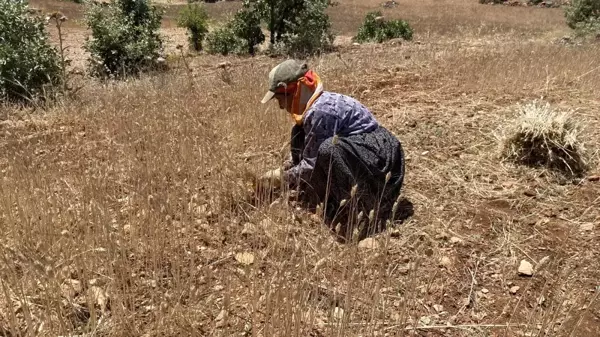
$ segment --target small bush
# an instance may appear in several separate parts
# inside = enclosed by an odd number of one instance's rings
[[[235,34],[231,24],[229,24],[216,29],[208,33],[206,37],[206,49],[208,53],[225,55],[234,54],[242,54],[249,50],[246,42]]]
[[[251,56],[255,54],[255,47],[265,41],[265,36],[262,31],[260,25],[261,21],[260,14],[249,2],[245,2],[243,8],[236,13],[231,23],[231,26],[234,34],[239,38],[244,40],[248,48],[248,52]]]
[[[329,51],[333,48],[334,35],[331,31],[331,23],[329,17],[324,11],[331,5],[329,0],[315,0],[306,2],[304,10],[300,14],[298,22],[291,24],[287,33],[283,34],[281,40],[282,47],[285,54],[298,57],[312,55],[316,53]]]
[[[334,5],[333,0],[244,0],[244,7],[249,8],[266,26],[270,33],[270,49],[287,54],[313,54],[330,48],[333,41],[333,35],[330,30],[331,26],[329,18],[325,11],[330,6]]]
[[[101,77],[109,76],[118,77],[138,74],[140,72],[155,69],[163,47],[162,39],[158,33],[160,26],[162,14],[156,7],[149,5],[148,0],[114,0],[106,6],[98,4],[91,5],[86,13],[86,22],[92,33],[92,39],[85,42],[84,48],[91,54],[90,63],[90,70],[93,75]]]
[[[535,167],[545,167],[569,175],[580,175],[587,169],[583,156],[584,148],[580,140],[581,129],[571,116],[570,112],[557,111],[551,108],[549,104],[541,104],[535,101],[520,108],[519,116],[512,125],[508,126],[502,141],[502,154],[507,159],[522,164]]]
[[[7,0],[0,0],[0,101],[21,101],[33,99],[42,96],[47,89],[58,85],[61,81],[61,68],[57,52],[49,43],[47,34],[44,28],[44,22],[41,18],[29,15],[27,3],[23,1]]]
[[[397,20],[385,21],[382,16],[381,12],[377,11],[368,13],[365,18],[363,24],[359,29],[358,33],[354,40],[358,42],[368,42],[372,41],[380,43],[384,41],[396,38],[402,38],[406,40],[412,40],[413,34],[413,30],[407,22],[403,20]]]
[[[586,26],[596,23],[600,21],[600,0],[573,0],[570,5],[565,7],[565,15],[568,26],[573,29],[579,29]]]
[[[189,4],[179,13],[178,26],[188,29],[188,39],[191,48],[197,51],[202,51],[202,42],[207,32],[208,32],[207,25],[208,16],[203,6],[196,4]]]

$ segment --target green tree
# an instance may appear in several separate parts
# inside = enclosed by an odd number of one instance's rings
[[[577,29],[581,24],[586,24],[592,22],[600,22],[600,0],[573,0],[570,5],[565,7],[565,15],[567,22],[568,26],[573,29]]]
[[[326,8],[333,6],[332,0],[245,0],[245,3],[252,4],[254,11],[257,11],[262,21],[266,23],[270,34],[270,43],[271,47],[280,44],[284,45],[296,41],[305,41],[310,36],[312,46],[309,50],[321,49],[321,42],[330,41],[333,36],[330,31],[331,26],[329,22],[329,18],[325,12]]]
[[[248,1],[245,1],[242,8],[235,15],[232,24],[233,33],[240,38],[246,41],[248,49],[248,53],[254,57],[255,52],[255,47],[265,41],[265,37],[260,27],[261,19],[260,13],[256,9],[253,4]]]
[[[92,38],[87,40],[84,47],[90,54],[90,69],[92,74],[100,77],[109,76],[126,76],[155,68],[163,46],[162,39],[159,34],[162,12],[154,6],[150,6],[148,0],[113,0],[107,5],[93,4],[86,12],[86,22],[91,31]]]
[[[245,41],[236,35],[233,31],[231,21],[229,23],[221,27],[215,29],[208,33],[206,37],[206,49],[208,53],[213,54],[229,55],[230,54],[242,54],[248,50]]]
[[[0,0],[0,101],[23,101],[42,96],[49,89],[61,83],[61,69],[57,51],[49,42],[43,19],[29,14],[27,1],[11,0]]]
[[[202,50],[202,41],[208,31],[207,24],[208,16],[203,6],[196,4],[189,4],[179,13],[178,26],[185,28],[187,28],[189,36],[189,41],[190,45],[194,50],[198,51]]]
[[[322,51],[327,51],[332,48],[334,40],[334,34],[331,33],[331,23],[329,17],[325,11],[332,3],[328,0],[316,0],[311,1],[306,1],[304,9],[300,14],[297,21],[288,25],[287,30],[280,38],[284,48],[285,53],[293,55],[301,56],[313,54]]]
[[[377,11],[367,13],[364,22],[359,29],[357,35],[354,40],[358,42],[363,42],[374,41],[380,43],[384,41],[396,38],[402,38],[406,40],[411,40],[413,36],[413,30],[407,21],[401,20],[395,20],[385,21],[381,12]]]

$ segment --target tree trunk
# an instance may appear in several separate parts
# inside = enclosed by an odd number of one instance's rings
[[[270,35],[270,41],[271,47],[273,47],[275,43],[275,1],[271,0],[270,3],[270,21],[269,25]]]

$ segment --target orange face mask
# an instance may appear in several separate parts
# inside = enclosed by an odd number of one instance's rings
[[[320,95],[322,92],[322,83],[319,75],[310,69],[303,77],[299,79],[296,85],[295,92],[293,96],[291,116],[296,123],[296,124],[301,125],[303,121],[304,115]]]

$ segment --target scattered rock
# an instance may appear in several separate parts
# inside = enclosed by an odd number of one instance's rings
[[[395,39],[391,39],[387,41],[388,44],[393,45],[402,45],[404,41],[402,38],[393,38]]]
[[[465,241],[460,238],[456,237],[451,237],[450,239],[450,243],[455,244],[457,244],[462,245],[464,242]]]
[[[130,224],[126,224],[123,226],[123,230],[124,234],[129,235],[131,232],[131,226]]]
[[[401,235],[401,233],[399,229],[393,229],[390,234],[391,237],[395,238],[399,238]]]
[[[227,68],[231,66],[231,63],[229,62],[222,62],[217,65],[217,68],[221,68],[223,69]]]
[[[427,326],[431,324],[432,319],[428,316],[424,316],[420,318],[418,323],[419,323],[420,326]]]
[[[441,259],[440,257],[439,265],[440,267],[449,268],[451,267],[452,263],[451,259],[449,257],[445,256],[444,255]]]
[[[386,1],[381,5],[385,8],[392,8],[398,6],[398,3],[394,0],[389,0],[391,1]]]
[[[489,290],[486,288],[482,288],[481,291],[484,295],[485,294],[489,293]]]
[[[449,239],[449,235],[447,233],[443,232],[438,234],[434,237],[438,240],[444,240],[444,241]]]
[[[591,182],[595,182],[600,181],[600,175],[593,175],[586,178]]]
[[[224,288],[225,287],[221,285],[217,285],[213,288],[215,290],[213,291],[219,292],[217,291],[222,291]]]
[[[375,249],[379,247],[379,243],[373,238],[366,238],[362,240],[361,240],[358,245],[358,248],[363,249]]]
[[[433,306],[434,310],[438,313],[440,313],[444,311],[444,307],[442,305],[436,304],[434,305]]]
[[[522,260],[519,265],[518,270],[519,275],[526,276],[532,276],[533,274],[533,267],[531,263],[525,260]]]
[[[526,196],[530,197],[534,197],[538,194],[533,190],[526,190],[522,193]]]
[[[334,319],[338,320],[342,320],[344,315],[344,311],[343,309],[339,307],[335,307],[334,312],[333,310],[333,315]]]
[[[509,290],[511,294],[516,294],[520,288],[519,286],[512,286]]]
[[[252,253],[246,252],[242,252],[244,253],[237,253],[235,256],[235,260],[242,264],[246,265],[250,265],[253,264],[254,260],[254,256]]]
[[[580,225],[580,231],[584,232],[587,231],[592,231],[594,228],[594,224],[592,223],[585,223]]]
[[[225,326],[227,315],[227,311],[225,310],[221,310],[217,317],[215,319],[215,325],[217,328],[221,328]]]
[[[569,36],[562,36],[564,37],[560,38],[559,43],[566,44],[571,44],[573,43],[573,39]]]
[[[243,226],[243,228],[241,234],[244,236],[250,236],[256,233],[256,229],[253,223],[245,223]]]

